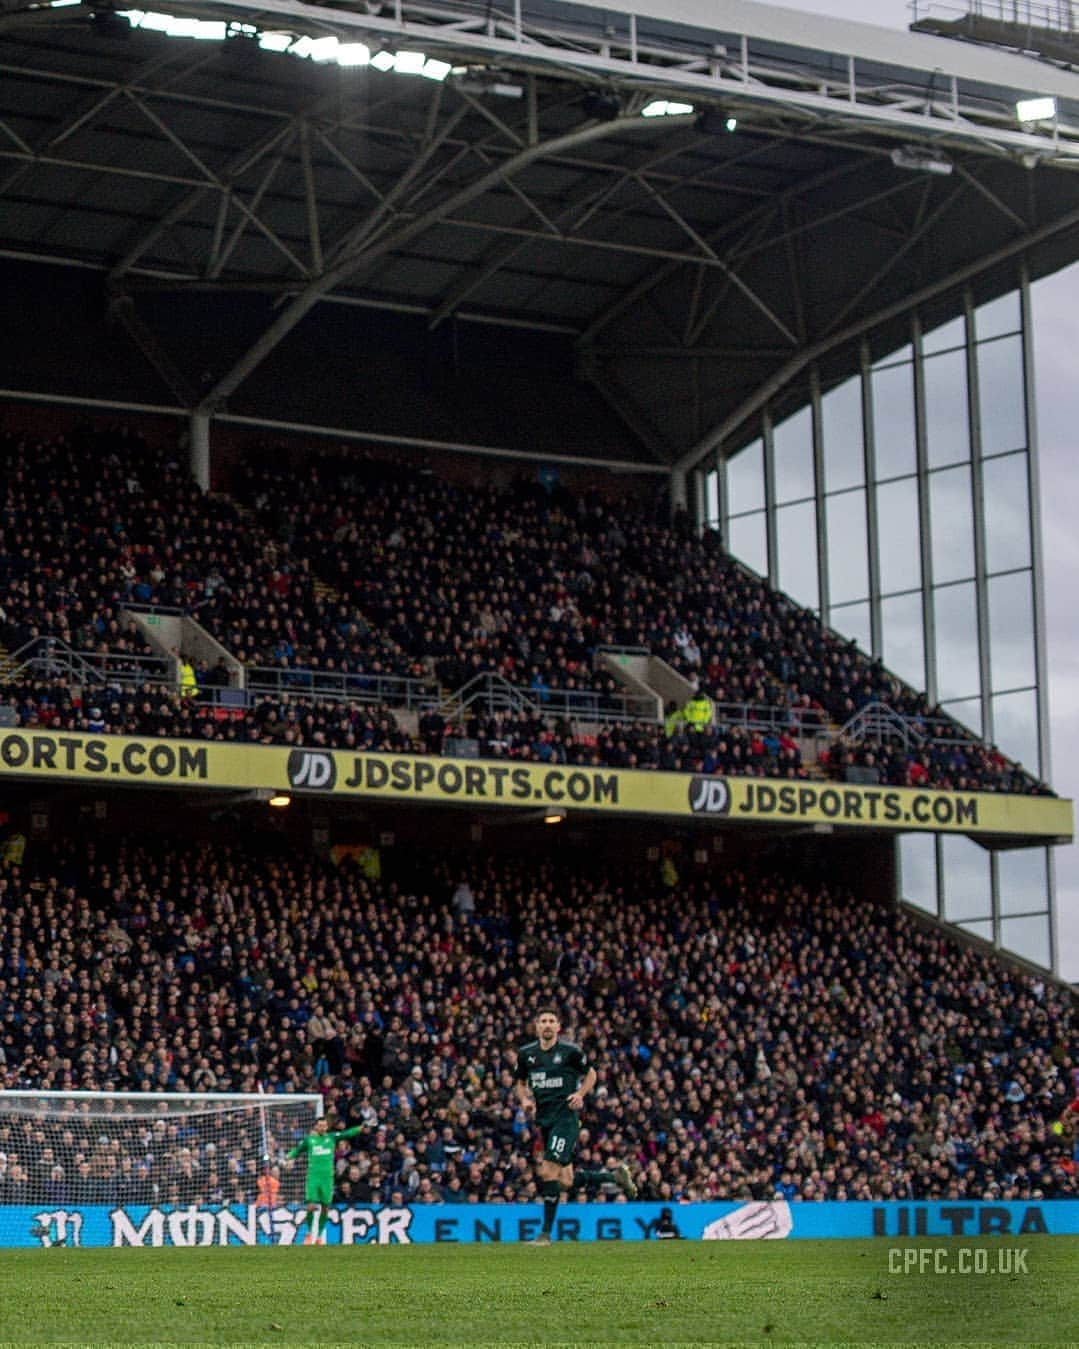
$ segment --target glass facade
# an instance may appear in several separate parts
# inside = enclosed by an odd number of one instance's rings
[[[720,528],[732,554],[861,647],[956,718],[1038,776],[1049,774],[1036,516],[1036,462],[1030,406],[1029,296],[1025,278],[1017,277],[1016,291],[977,308],[968,294],[961,316],[928,330],[913,313],[907,342],[876,362],[863,343],[859,374],[833,387],[821,388],[814,372],[801,410],[777,423],[765,408],[755,439],[703,466],[702,522]],[[993,855],[965,838],[907,835],[899,840],[901,894],[907,902],[1047,968],[1054,966],[1052,867],[1045,848]]]

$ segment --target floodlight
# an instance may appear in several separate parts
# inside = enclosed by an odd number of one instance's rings
[[[137,19],[133,17],[129,18],[131,25],[152,31],[168,32],[173,21],[172,16],[150,11],[141,12],[131,11],[131,16],[140,15]],[[94,14],[95,20],[102,13],[106,14],[111,11],[102,11]]]
[[[370,64],[378,70],[385,72],[394,68],[395,64],[395,57],[393,53],[383,50],[375,54],[371,59]]]
[[[1036,97],[1030,99],[1018,101],[1015,106],[1017,119],[1022,123],[1028,123],[1044,121],[1051,121],[1056,117],[1057,107],[1055,97]]]
[[[336,59],[338,64],[343,67],[353,67],[364,66],[370,63],[371,57],[370,49],[366,44],[360,43],[339,44]]]
[[[319,63],[336,61],[340,44],[336,36],[331,36],[310,40],[310,44],[303,54],[313,61]]]
[[[222,21],[178,18],[174,20],[168,31],[170,36],[185,37],[200,40],[225,41],[227,34],[227,25]]]
[[[450,63],[433,58],[429,58],[420,73],[426,78],[442,82],[450,74],[451,68]]]
[[[501,77],[499,72],[481,67],[452,67],[448,73],[453,74],[455,86],[464,92],[481,95],[494,95],[506,98],[521,99],[525,93],[523,85]]]
[[[950,160],[926,148],[913,145],[906,145],[892,149],[891,158],[894,165],[904,169],[946,176],[952,174],[954,166]]]
[[[427,59],[425,53],[417,51],[400,51],[395,54],[393,68],[397,74],[416,75],[421,74]]]
[[[692,104],[662,100],[654,100],[641,109],[641,115],[648,118],[689,114],[694,111]]]

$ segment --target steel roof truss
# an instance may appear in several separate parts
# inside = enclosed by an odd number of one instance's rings
[[[661,206],[682,229],[704,255],[712,260],[729,278],[732,283],[759,312],[795,347],[798,343],[797,337],[774,311],[738,274],[734,269],[728,266],[700,234],[698,234],[657,190],[634,173],[633,176],[656,202]]]
[[[839,330],[844,322],[880,284],[927,235],[939,221],[957,202],[967,189],[961,185],[945,196],[930,213],[925,210],[932,196],[931,184],[927,182],[918,213],[918,219],[905,242],[894,251],[848,301],[834,312],[824,330],[825,334]]]
[[[256,219],[264,197],[276,177],[284,158],[290,136],[281,147],[281,151],[267,166],[260,181],[251,197],[249,206],[244,210],[235,186],[222,191],[222,201],[230,211],[235,206],[240,216],[226,245],[211,261],[206,273],[207,279],[219,279],[235,250],[245,235],[250,222]],[[300,264],[297,268],[300,276],[307,276],[310,272]],[[314,226],[317,232],[317,218]]]
[[[495,246],[472,274],[463,275],[460,282],[449,290],[432,314],[428,328],[433,329],[455,312],[466,298],[484,285],[530,245],[530,238],[510,239]],[[590,181],[575,193],[562,211],[553,218],[552,225],[559,239],[566,241],[581,239],[579,232],[592,216],[626,184],[630,175],[624,172],[613,182],[603,182],[598,188]],[[657,165],[682,153],[683,147],[678,145],[673,148],[665,148],[651,155],[640,167],[639,172],[646,173]]]
[[[208,185],[220,191],[226,186],[219,177],[183,139],[168,126],[142,98],[125,88],[122,92],[160,132],[204,177]],[[306,269],[302,261],[269,225],[234,192],[232,198],[233,205],[246,219],[251,226],[258,230],[300,275],[306,274]]]
[[[192,211],[209,191],[219,191],[226,200],[231,194],[234,181],[253,166],[265,155],[272,152],[293,134],[294,123],[275,126],[272,131],[253,146],[244,147],[226,167],[219,183],[203,183],[183,195],[163,216],[130,247],[125,255],[110,271],[110,282],[115,284],[138,264],[140,260],[153,245]]]

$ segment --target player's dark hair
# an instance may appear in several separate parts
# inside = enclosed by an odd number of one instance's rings
[[[536,1008],[534,1015],[534,1019],[538,1019],[541,1015],[550,1014],[554,1016],[558,1020],[560,1024],[562,1019],[559,1011],[553,1004],[545,1003]]]

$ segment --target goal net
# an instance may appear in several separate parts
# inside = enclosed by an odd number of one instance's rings
[[[23,1244],[12,1238],[12,1227],[21,1230],[30,1209],[33,1244],[85,1244],[89,1219],[111,1239],[91,1244],[129,1244],[134,1233],[180,1244],[207,1244],[207,1216],[219,1239],[223,1225],[213,1215],[229,1209],[236,1224],[254,1238],[273,1235],[274,1224],[302,1202],[305,1167],[286,1163],[285,1153],[309,1131],[324,1109],[319,1095],[115,1093],[0,1090],[0,1244]],[[187,1223],[157,1220],[179,1213]]]

